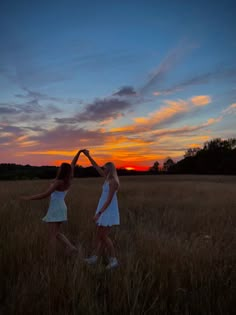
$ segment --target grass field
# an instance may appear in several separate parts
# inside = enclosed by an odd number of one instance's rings
[[[236,177],[211,176],[141,176],[137,177],[121,177],[121,187],[118,195],[122,225],[112,231],[120,264],[119,268],[110,272],[106,271],[102,262],[95,267],[87,266],[78,258],[66,256],[62,248],[58,247],[57,262],[52,265],[47,255],[47,225],[40,220],[46,212],[49,200],[31,201],[21,201],[17,198],[23,194],[31,194],[43,191],[48,185],[49,181],[18,181],[0,182],[0,270],[1,274],[0,291],[0,314],[35,315],[54,315],[94,314],[98,315],[129,314],[137,315],[142,314],[223,315],[234,314],[235,310],[236,270]],[[63,227],[64,232],[75,244],[82,243],[86,255],[90,254],[95,230],[92,218],[101,192],[102,178],[90,178],[88,179],[75,179],[72,187],[67,196],[68,214],[68,222]]]

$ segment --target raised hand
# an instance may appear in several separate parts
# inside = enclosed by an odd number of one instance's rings
[[[89,150],[85,149],[81,151],[87,156],[89,155]]]

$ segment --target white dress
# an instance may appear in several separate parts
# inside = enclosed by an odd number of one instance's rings
[[[67,221],[67,207],[64,200],[67,191],[54,191],[51,195],[49,207],[47,213],[43,219],[42,220],[46,222],[60,222]]]
[[[120,224],[120,220],[118,204],[117,197],[117,192],[114,193],[114,194],[111,202],[104,212],[102,213],[97,221],[97,225],[102,226],[107,226],[118,225]],[[102,188],[102,193],[97,207],[96,214],[97,214],[107,200],[109,193],[109,182],[105,181]]]

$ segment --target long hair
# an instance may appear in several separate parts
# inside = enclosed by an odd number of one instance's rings
[[[58,172],[56,178],[56,179],[61,180],[63,180],[65,184],[69,184],[72,177],[72,169],[70,164],[68,163],[62,163],[59,169],[58,168]]]
[[[110,179],[115,179],[115,180],[119,186],[119,180],[116,168],[114,164],[115,163],[110,162],[106,162],[104,166],[108,169],[108,173],[106,177],[106,178],[109,182]]]

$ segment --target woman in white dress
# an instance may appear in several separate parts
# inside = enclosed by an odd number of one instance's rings
[[[103,168],[99,167],[87,150],[82,151],[101,176],[105,177],[105,181],[103,185],[102,193],[95,213],[94,220],[97,225],[97,244],[95,254],[84,260],[89,264],[94,264],[98,261],[98,257],[101,255],[102,251],[106,248],[108,252],[109,256],[109,263],[106,267],[106,269],[110,269],[118,266],[118,262],[116,257],[113,243],[109,236],[110,230],[113,225],[119,225],[120,223],[119,211],[117,197],[117,193],[119,186],[119,181],[115,165],[111,162],[106,163]]]
[[[64,200],[66,194],[70,188],[75,166],[81,152],[81,149],[75,156],[71,164],[67,163],[62,163],[58,171],[57,175],[55,179],[46,191],[39,194],[28,196],[22,196],[21,199],[26,200],[38,200],[46,198],[50,196],[50,202],[48,210],[46,214],[42,220],[48,224],[49,232],[49,248],[50,252],[54,255],[55,253],[57,240],[61,242],[67,249],[71,253],[78,252],[78,249],[67,239],[65,235],[60,232],[60,229],[63,222],[67,221],[67,207]]]

